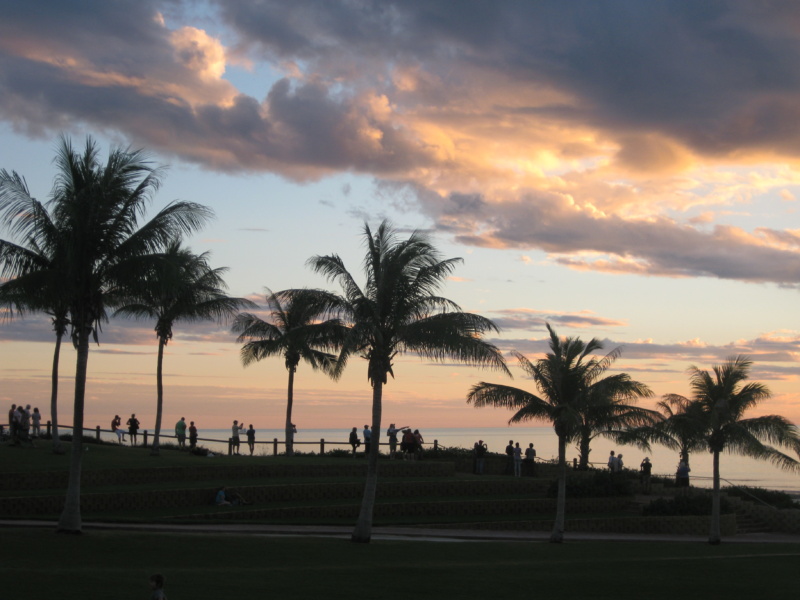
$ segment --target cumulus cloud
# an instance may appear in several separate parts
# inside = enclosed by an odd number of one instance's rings
[[[800,187],[796,147],[800,141],[799,8],[796,4],[622,0],[612,7],[594,1],[501,3],[407,0],[400,2],[257,1],[193,3],[152,0],[121,4],[90,0],[77,7],[54,2],[19,3],[5,11],[0,27],[0,118],[22,133],[49,135],[77,123],[117,133],[161,153],[223,171],[267,171],[302,181],[346,171],[375,175],[382,189],[407,202],[409,193],[439,231],[452,233],[462,244],[544,250],[555,263],[577,269],[656,276],[707,277],[796,285],[800,282],[796,233],[762,225],[747,229],[729,222],[732,207],[746,212],[765,195],[775,194],[790,211]],[[230,68],[262,63],[278,74],[259,97],[238,90],[228,77]]]

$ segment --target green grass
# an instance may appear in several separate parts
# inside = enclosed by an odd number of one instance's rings
[[[123,600],[148,598],[147,578],[156,571],[166,575],[169,600],[234,598],[307,598],[333,600],[358,597],[380,600],[412,595],[415,599],[480,598],[521,598],[674,600],[683,597],[784,599],[794,597],[797,590],[796,566],[800,557],[800,544],[725,544],[716,547],[684,543],[567,543],[560,545],[535,542],[449,542],[373,540],[369,545],[356,545],[346,540],[313,538],[90,531],[80,536],[57,535],[50,530],[3,529],[0,547],[0,576],[3,582],[3,597],[79,599],[109,597]]]

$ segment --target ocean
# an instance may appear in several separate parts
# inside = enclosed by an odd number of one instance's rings
[[[557,459],[557,439],[551,427],[510,427],[506,428],[443,428],[421,429],[426,448],[431,448],[436,440],[440,447],[472,448],[478,439],[486,442],[491,452],[503,452],[510,439],[524,448],[533,443],[539,459],[552,460]],[[800,474],[782,470],[769,463],[723,452],[720,459],[720,473],[723,485],[745,485],[785,491],[800,499]],[[608,440],[599,438],[593,441],[590,461],[597,467],[605,467],[610,450],[622,455],[625,467],[638,470],[643,457],[648,456],[653,464],[653,475],[674,476],[678,461],[677,453],[660,446],[654,446],[648,453],[631,446],[616,446]],[[325,439],[325,451],[339,448],[349,449],[347,429],[299,429],[295,437],[296,450],[302,452],[320,452],[320,440]],[[708,452],[695,452],[690,457],[692,486],[711,487],[712,457]],[[199,444],[219,453],[227,453],[227,440],[230,435],[230,429],[201,430],[199,432]],[[283,440],[284,433],[282,429],[257,430],[255,455],[273,455],[273,439]],[[568,461],[578,457],[577,447],[567,446]],[[170,428],[163,430],[163,442],[174,442]],[[102,439],[115,440],[117,436],[105,431]],[[241,433],[243,453],[247,452],[246,437]],[[381,442],[386,442],[385,428],[381,437]],[[283,445],[279,442],[278,451],[283,452]],[[363,437],[359,428],[359,438]]]

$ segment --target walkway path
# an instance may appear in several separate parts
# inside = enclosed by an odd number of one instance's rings
[[[203,524],[185,525],[97,523],[83,522],[83,530],[106,530],[213,534],[230,535],[308,536],[349,538],[352,532],[352,526],[291,526],[252,524]],[[416,540],[447,542],[470,541],[492,541],[545,542],[549,540],[549,532],[461,530],[390,527],[373,527],[373,539]],[[591,541],[640,542],[707,542],[707,536],[652,534],[629,534],[565,532],[565,542]],[[723,538],[723,543],[785,543],[800,544],[800,534],[772,533],[742,534]],[[0,520],[0,527],[24,527],[56,529],[58,523],[51,521],[17,520]]]

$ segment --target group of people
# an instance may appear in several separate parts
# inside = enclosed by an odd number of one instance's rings
[[[31,409],[30,403],[24,407],[21,405],[12,404],[8,414],[10,442],[13,445],[19,445],[28,444],[35,446],[33,439],[40,437],[41,415],[38,408]]]
[[[535,463],[536,453],[533,443],[529,443],[529,447],[524,450],[524,459],[522,449],[519,442],[515,442],[510,439],[505,451],[507,458],[505,474],[517,477],[521,477],[523,472],[523,466],[525,466],[525,471],[531,475],[535,475]]]
[[[400,452],[404,460],[415,460],[421,458],[424,439],[418,428],[412,432],[409,426],[396,427],[393,422],[386,431],[389,445],[389,458],[394,460],[397,456],[399,441]],[[349,442],[354,458],[358,449],[363,442],[359,437],[357,427],[353,427],[349,435]],[[364,451],[366,456],[370,452],[372,440],[372,431],[368,425],[364,425],[363,434]]]

